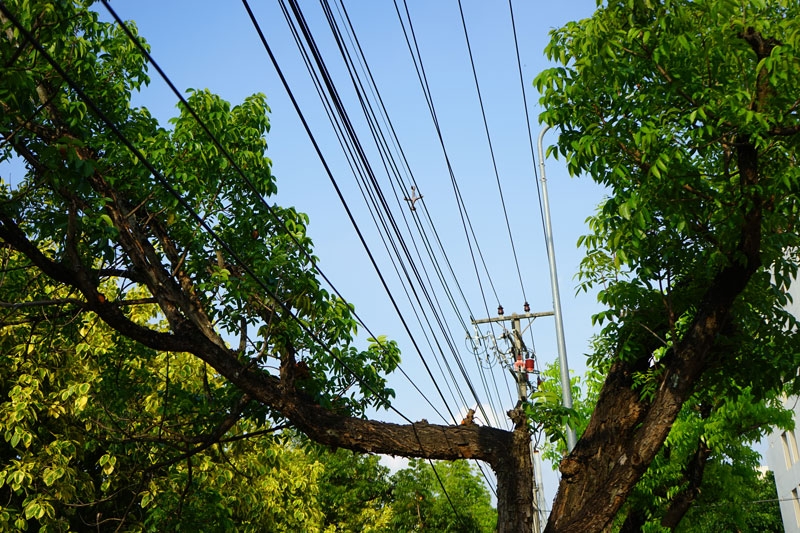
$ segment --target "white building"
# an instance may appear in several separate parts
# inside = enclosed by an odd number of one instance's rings
[[[798,434],[794,431],[781,431],[774,432],[768,436],[768,447],[766,453],[766,460],[774,475],[784,527],[787,533],[800,533],[800,450],[798,446]],[[784,405],[793,409],[795,413],[794,417],[796,430],[800,430],[800,413],[798,409],[800,405],[800,398],[792,397],[785,400]]]
[[[774,475],[784,527],[787,533],[800,533],[800,448],[798,448],[798,436],[800,436],[800,397],[794,397],[784,399],[784,406],[794,410],[795,431],[785,431],[781,430],[774,432],[768,436],[768,447],[766,453],[767,462]],[[795,316],[800,317],[800,285],[795,283],[790,290],[794,301],[787,307]]]

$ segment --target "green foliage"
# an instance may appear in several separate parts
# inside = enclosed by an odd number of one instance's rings
[[[637,423],[653,425],[643,441],[671,423],[667,440],[631,494],[619,518],[632,530],[656,531],[680,512],[683,498],[726,509],[739,521],[719,520],[718,524],[743,524],[742,507],[747,491],[715,491],[714,486],[756,486],[755,456],[747,445],[759,438],[770,424],[785,426],[791,422],[776,398],[796,390],[800,350],[798,320],[787,311],[788,288],[797,274],[799,183],[800,114],[796,113],[800,91],[800,5],[782,0],[677,0],[653,1],[607,0],[590,19],[570,23],[553,32],[545,54],[558,65],[541,73],[534,82],[542,95],[542,121],[561,130],[554,154],[564,157],[572,175],[586,174],[607,188],[608,196],[588,222],[589,233],[578,242],[587,251],[579,275],[581,289],[598,289],[598,299],[606,308],[592,318],[601,329],[589,358],[590,367],[602,373],[615,369],[613,391],[634,390]],[[687,382],[677,420],[647,410]],[[700,529],[698,514],[688,514],[685,522]],[[629,413],[602,412],[605,421]],[[703,338],[702,325],[709,325],[714,335]],[[709,313],[716,305],[719,313],[712,324]]]
[[[617,527],[632,514],[640,519],[636,530],[662,532],[661,520],[677,498],[689,488],[688,473],[695,455],[701,446],[709,451],[702,467],[700,489],[676,531],[782,531],[780,512],[776,502],[763,501],[777,498],[770,472],[768,480],[758,469],[761,456],[751,447],[774,428],[792,428],[793,412],[784,408],[778,396],[765,400],[757,400],[751,389],[740,389],[730,384],[724,396],[711,392],[695,395],[683,408],[660,452],[633,491],[617,519]],[[574,417],[561,420],[562,427],[554,431],[545,426],[547,435],[563,435],[565,423],[572,423],[579,439],[587,425],[602,385],[603,373],[590,369],[583,381],[584,387],[580,387],[580,377],[572,377]],[[542,373],[544,379],[539,389],[560,399],[561,390],[558,367],[554,364],[546,367]],[[561,439],[543,445],[543,458],[550,460],[555,469],[566,450],[565,441]]]
[[[542,431],[547,437],[547,441],[541,443],[542,457],[550,462],[553,468],[557,468],[560,461],[567,451],[566,436],[567,425],[574,430],[577,438],[582,435],[590,419],[604,376],[597,370],[589,369],[583,378],[575,375],[571,376],[571,394],[573,405],[572,409],[563,408],[562,387],[560,377],[560,368],[557,361],[546,365],[541,374],[541,380],[537,392],[532,395],[530,405],[526,409],[535,435]]]
[[[206,90],[189,90],[187,100],[220,144],[211,139],[183,104],[168,127],[160,126],[146,109],[131,107],[131,93],[149,82],[144,56],[117,25],[100,21],[89,0],[14,0],[3,3],[147,161],[129,149],[7,17],[0,17],[0,164],[21,157],[27,173],[19,182],[0,179],[0,422],[0,529],[51,531],[114,529],[121,531],[321,531],[339,520],[365,524],[383,512],[332,518],[323,513],[321,490],[334,484],[323,462],[309,455],[281,430],[281,417],[244,394],[193,354],[153,348],[156,339],[180,339],[188,324],[227,355],[225,363],[277,382],[293,361],[306,370],[286,379],[286,387],[308,402],[359,417],[370,407],[386,408],[394,394],[384,377],[400,364],[397,344],[381,336],[364,349],[356,347],[353,307],[325,290],[317,279],[307,214],[267,202],[278,189],[266,154],[269,125],[267,98],[259,93],[234,106]],[[351,510],[360,496],[341,491]],[[10,241],[25,243],[22,255]]]
[[[293,435],[274,430],[260,406],[241,402],[241,394],[188,354],[154,353],[118,334],[90,314],[83,313],[42,276],[30,277],[27,261],[5,251],[0,301],[6,301],[26,287],[27,302],[39,302],[42,298],[59,299],[65,304],[60,315],[46,315],[40,306],[20,307],[3,313],[4,334],[1,338],[0,390],[4,399],[0,405],[0,458],[1,528],[49,531],[81,530],[89,525],[120,525],[123,531],[178,531],[197,530],[236,531],[382,531],[393,514],[389,475],[376,456],[360,456],[344,450],[329,452],[301,444]],[[155,306],[136,306],[130,311],[142,322],[154,320]]]
[[[609,341],[606,352],[595,352],[593,358],[619,357],[630,360],[648,356],[656,362],[673,347],[695,315],[697,303],[716,275],[726,266],[742,263],[741,228],[747,210],[761,204],[760,263],[770,272],[754,276],[736,307],[729,338],[725,339],[725,370],[742,371],[757,389],[770,389],[798,365],[796,339],[785,339],[785,330],[797,328],[796,319],[784,311],[788,284],[796,274],[798,190],[800,171],[796,162],[800,126],[795,104],[800,88],[800,10],[793,1],[673,1],[645,3],[613,0],[600,7],[592,18],[572,23],[554,31],[545,53],[560,65],[542,72],[536,80],[544,108],[542,120],[561,129],[556,153],[565,157],[572,174],[586,174],[609,189],[609,196],[588,221],[591,232],[579,241],[587,251],[580,274],[582,288],[600,287],[599,300],[608,307],[593,318]],[[746,140],[757,150],[758,185],[751,189],[745,186],[736,149]],[[774,47],[762,58],[753,49],[758,38]],[[648,375],[639,377],[643,394],[647,394]],[[759,356],[769,352],[769,366]]]
[[[388,468],[380,464],[378,456],[356,454],[347,450],[340,449],[331,451],[314,447],[309,454],[325,467],[318,481],[319,492],[318,504],[324,516],[325,532],[377,533],[388,529],[393,510],[393,501]]]
[[[436,474],[427,461],[414,459],[409,462],[409,467],[399,471],[392,476],[392,493],[394,501],[390,525],[392,530],[403,532],[415,531],[448,532],[488,532],[496,530],[497,512],[492,508],[489,493],[478,474],[467,461],[435,462]]]
[[[240,339],[239,356],[266,370],[275,367],[287,351],[306,363],[310,373],[302,387],[319,404],[359,416],[370,406],[386,408],[394,393],[384,379],[399,363],[398,347],[387,340],[364,351],[353,346],[357,325],[350,305],[325,290],[317,280],[307,215],[266,201],[278,190],[266,152],[269,123],[266,96],[257,93],[235,107],[207,90],[190,90],[186,100],[217,140],[213,141],[183,104],[168,129],[160,126],[145,109],[130,107],[130,93],[148,82],[144,58],[117,25],[101,22],[85,1],[51,4],[42,0],[4,3],[22,23],[32,25],[37,38],[59,64],[68,65],[69,75],[103,111],[151,165],[144,165],[104,122],[94,115],[41,55],[33,52],[9,21],[3,21],[7,45],[0,48],[0,94],[2,131],[14,132],[13,142],[3,144],[0,163],[15,155],[24,157],[29,172],[20,184],[2,183],[2,213],[11,219],[52,259],[80,261],[97,276],[117,280],[116,290],[102,298],[122,302],[143,278],[145,265],[132,257],[129,233],[163,256],[147,260],[156,266],[169,265],[172,281],[190,298],[193,309],[178,305],[180,312],[206,324],[219,338]],[[172,328],[177,317],[164,312]],[[135,221],[136,229],[120,229]]]
[[[733,528],[743,531],[761,531],[757,529],[746,529],[752,513],[760,508],[758,491],[763,491],[762,473],[758,469],[761,456],[750,447],[775,427],[788,428],[793,425],[793,413],[783,407],[779,400],[757,401],[750,390],[745,389],[732,396],[702,398],[698,395],[685,404],[663,447],[627,501],[625,513],[646,517],[643,524],[647,531],[661,531],[659,524],[671,505],[687,491],[692,490],[692,476],[696,473],[703,479],[692,499],[692,505],[679,524],[679,531],[729,531]],[[774,521],[776,513],[780,524],[780,513],[776,506],[762,506],[759,520]],[[706,451],[707,457],[702,464],[697,463],[696,454]],[[710,520],[709,515],[717,516],[715,520]]]
[[[715,463],[709,466],[709,477],[717,482],[707,484],[696,504],[688,512],[676,531],[680,533],[723,533],[731,531],[740,531],[744,533],[782,533],[784,529],[773,474],[770,470],[763,474],[746,469],[738,469],[731,465]]]
[[[4,274],[0,288],[0,301],[7,301],[24,286],[30,303],[46,297],[64,302],[61,314],[46,314],[40,306],[22,307],[2,313],[0,388],[4,400],[0,404],[0,463],[1,529],[24,528],[43,531],[80,530],[97,523],[104,528],[111,524],[125,531],[184,531],[188,530],[273,531],[321,530],[322,516],[315,502],[322,466],[274,435],[260,408],[241,403],[241,395],[188,354],[154,353],[116,333],[90,314],[81,314],[66,294],[52,288],[42,276],[28,277],[27,260],[3,253]],[[132,309],[138,320],[152,320],[154,308],[141,306]],[[224,436],[216,433],[225,427]]]

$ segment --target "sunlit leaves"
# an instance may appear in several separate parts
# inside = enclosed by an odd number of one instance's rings
[[[585,429],[594,408],[596,397],[602,383],[602,373],[595,369],[590,369],[584,377],[574,375],[570,376],[571,396],[573,403],[573,408],[565,408],[562,404],[562,389],[559,364],[555,363],[546,365],[542,373],[537,392],[532,395],[530,405],[526,409],[533,432],[537,448],[543,450],[543,458],[548,460],[555,469],[567,450],[566,428],[571,427],[579,439]],[[546,442],[540,439],[542,432],[546,438]]]
[[[103,22],[81,2],[69,3],[55,11],[38,2],[9,3],[24,23],[34,24],[33,12],[45,12],[47,25],[37,34],[56,61],[70,65],[70,75],[136,149],[132,149],[65,83],[46,60],[27,50],[15,56],[16,41],[4,51],[0,91],[16,103],[0,110],[0,119],[15,135],[17,152],[27,158],[29,174],[14,190],[8,189],[3,209],[49,254],[58,259],[80,260],[91,270],[125,274],[102,299],[118,303],[140,275],[123,242],[132,233],[153,256],[146,262],[163,270],[220,337],[241,349],[237,355],[262,369],[275,368],[282,353],[291,352],[310,364],[315,382],[306,387],[324,406],[346,398],[342,411],[360,413],[369,405],[386,405],[393,392],[385,388],[385,374],[397,366],[391,351],[353,348],[356,324],[351,307],[324,289],[317,278],[307,215],[292,208],[275,205],[270,198],[278,190],[266,150],[270,111],[264,94],[254,94],[235,106],[207,90],[191,88],[168,125],[160,126],[147,110],[130,106],[131,93],[148,82],[145,57],[117,25]],[[86,393],[67,392],[78,409],[85,407]],[[162,291],[155,285],[142,298],[156,298]],[[90,345],[80,342],[81,353],[89,354]]]
[[[464,532],[473,533],[494,531],[497,520],[496,512],[491,508],[489,494],[474,468],[466,461],[445,462],[441,461],[434,463],[435,473],[431,465],[423,460],[411,460],[408,467],[399,471],[392,477],[394,500],[389,529],[395,529],[401,531],[417,531]]]
[[[0,344],[4,358],[0,370],[0,386],[5,394],[0,407],[1,454],[0,485],[4,508],[0,509],[0,529],[76,530],[95,520],[98,514],[121,521],[131,530],[148,526],[155,530],[177,530],[202,518],[207,527],[229,531],[235,522],[244,531],[313,529],[322,519],[314,504],[315,478],[320,468],[291,447],[283,448],[268,431],[250,441],[243,436],[269,429],[258,407],[249,410],[228,434],[232,441],[191,453],[230,410],[238,394],[194,358],[184,354],[156,354],[118,336],[91,315],[65,315],[54,310],[43,316],[40,309],[27,312],[4,309],[2,321],[18,325],[5,328]],[[3,262],[6,274],[0,287],[0,301],[25,286],[31,298],[59,298],[65,295],[28,268],[14,269],[27,263],[6,255]],[[152,320],[152,309],[142,305],[130,313],[138,319]],[[41,325],[38,315],[49,319]]]
[[[655,3],[649,8],[615,0],[599,8],[593,18],[569,24],[554,32],[545,53],[560,64],[542,73],[536,80],[544,104],[543,121],[561,127],[557,152],[566,157],[571,173],[586,174],[608,188],[608,197],[588,223],[591,233],[580,240],[587,253],[579,274],[582,289],[600,287],[600,299],[608,307],[593,319],[620,343],[615,350],[630,353],[632,343],[650,355],[655,348],[639,340],[648,335],[637,323],[645,323],[664,337],[664,327],[674,327],[675,318],[692,312],[690,307],[721,269],[741,262],[740,241],[744,214],[756,202],[763,202],[761,264],[778,272],[776,278],[757,276],[752,293],[766,296],[770,304],[758,308],[761,324],[779,322],[789,273],[796,273],[796,263],[787,252],[799,246],[796,233],[798,168],[796,154],[800,140],[800,117],[796,111],[800,66],[797,42],[800,29],[798,6],[771,1],[757,2],[724,1]],[[744,188],[738,167],[737,144],[746,138],[757,148],[761,183],[751,190]],[[753,47],[758,41],[772,46],[762,58]]]
[[[215,530],[274,531],[314,531],[322,513],[313,505],[314,481],[322,468],[273,435],[271,418],[279,416],[235,388],[193,354],[155,351],[108,326],[93,311],[112,309],[119,323],[140,332],[179,335],[180,326],[197,325],[234,364],[260,378],[276,381],[280,364],[293,357],[307,372],[288,385],[290,392],[342,414],[363,415],[367,407],[387,407],[394,395],[385,378],[399,364],[398,345],[382,336],[359,344],[353,307],[324,288],[317,276],[306,214],[270,203],[277,187],[266,152],[269,124],[267,98],[259,93],[234,106],[206,90],[190,90],[170,124],[160,127],[147,110],[131,107],[131,93],[148,82],[145,58],[118,25],[100,21],[83,0],[53,3],[36,0],[4,2],[115,127],[110,126],[10,24],[4,22],[0,62],[0,118],[6,136],[0,158],[23,157],[27,173],[21,181],[1,184],[3,225],[20,229],[31,245],[30,256],[53,262],[50,266],[81,278],[80,287],[67,285],[63,276],[46,277],[30,260],[4,247],[0,253],[0,290],[3,364],[0,368],[0,501],[0,528],[68,530],[101,527],[97,520],[119,521],[122,528],[174,531],[197,522]]]

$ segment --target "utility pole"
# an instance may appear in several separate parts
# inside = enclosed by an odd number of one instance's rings
[[[498,308],[499,317],[472,320],[472,325],[510,321],[512,326],[511,333],[512,360],[508,366],[518,385],[518,393],[520,402],[528,402],[528,374],[535,370],[535,360],[525,357],[521,325],[521,319],[533,319],[545,316],[551,316],[555,313],[551,311],[541,312],[528,312],[528,303],[525,303],[526,312],[522,314],[512,313],[509,317],[503,316],[502,306]],[[543,506],[544,498],[543,489],[541,485],[541,469],[537,468],[538,450],[535,450],[531,441],[530,449],[532,464],[534,468],[533,477],[533,533],[540,533],[542,529],[544,512]]]

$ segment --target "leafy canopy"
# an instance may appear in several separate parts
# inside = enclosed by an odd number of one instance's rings
[[[384,377],[400,363],[397,345],[382,337],[359,349],[352,306],[325,290],[317,279],[306,214],[267,201],[278,190],[266,152],[269,123],[266,96],[257,93],[234,106],[206,90],[191,90],[169,125],[160,125],[146,109],[130,106],[131,94],[148,83],[146,61],[136,44],[118,25],[100,21],[89,0],[60,1],[20,0],[1,3],[0,26],[0,165],[24,164],[24,177],[0,178],[0,454],[0,528],[57,531],[122,525],[119,530],[196,530],[199,523],[222,530],[320,530],[324,519],[314,491],[323,469],[276,434],[285,422],[279,411],[244,394],[211,365],[255,374],[275,404],[287,405],[286,397],[339,414],[360,417],[371,407],[387,407],[393,394]],[[200,115],[212,135],[199,125],[193,114]]]
[[[591,232],[579,241],[588,251],[580,272],[582,288],[599,287],[599,299],[608,307],[593,318],[610,340],[598,356],[640,357],[643,352],[658,360],[687,329],[704,294],[719,271],[743,261],[742,224],[754,206],[761,206],[759,261],[763,268],[755,275],[734,307],[735,325],[723,349],[725,370],[750,377],[759,389],[774,389],[797,365],[784,332],[798,327],[795,318],[785,311],[788,285],[796,274],[798,199],[800,172],[796,159],[800,128],[798,107],[800,60],[800,8],[792,1],[610,1],[601,6],[592,18],[570,23],[553,33],[546,55],[561,64],[540,74],[536,80],[545,109],[542,120],[561,129],[556,153],[564,157],[572,174],[585,174],[609,188],[609,196],[588,221]],[[737,148],[746,142],[756,149],[759,181],[754,188],[746,185]],[[762,45],[764,58],[753,50]]]
[[[0,149],[0,162],[22,156],[28,172],[20,182],[2,181],[2,213],[50,260],[83,264],[88,276],[113,282],[95,296],[103,302],[123,302],[136,285],[148,284],[172,328],[181,319],[188,319],[221,344],[238,344],[240,356],[266,369],[277,369],[279,359],[290,351],[296,359],[308,359],[304,388],[321,404],[359,415],[370,405],[386,407],[392,394],[383,377],[397,366],[400,356],[393,342],[375,343],[364,351],[351,346],[357,329],[351,306],[319,285],[307,229],[308,217],[294,209],[272,205],[266,200],[278,190],[266,152],[269,124],[266,97],[257,93],[235,107],[205,90],[190,90],[187,100],[190,108],[204,120],[212,139],[183,104],[168,129],[159,125],[144,108],[130,107],[130,93],[148,82],[144,57],[118,25],[98,21],[98,15],[87,8],[93,2],[75,1],[57,5],[46,2],[6,2],[21,24],[28,26],[55,63],[68,71],[69,82],[25,40],[15,25],[3,16],[6,44],[2,48],[3,75],[0,84],[0,121],[10,138]],[[70,83],[77,85],[105,116],[92,112]],[[172,280],[146,272],[151,268],[168,266]],[[169,294],[179,288],[189,295],[190,303],[178,301],[183,296]],[[144,257],[135,257],[130,248],[144,244]],[[125,145],[132,142],[143,159]]]

